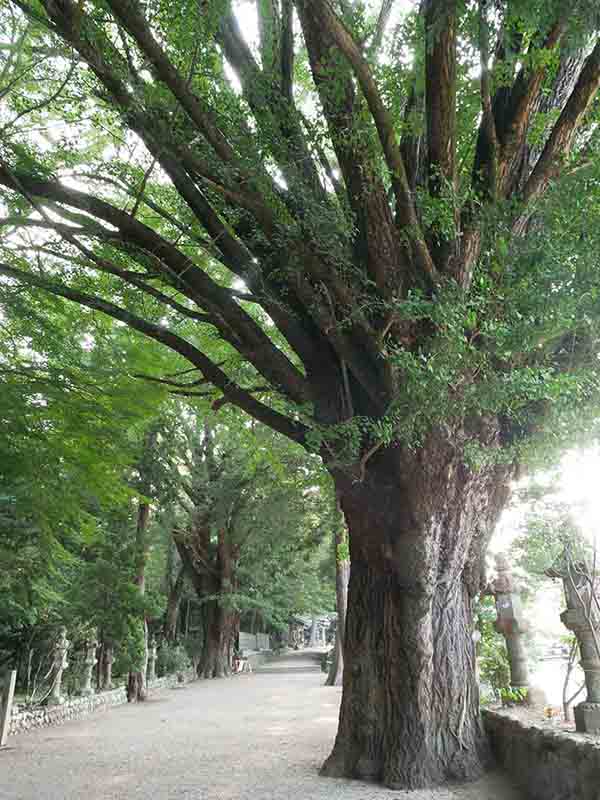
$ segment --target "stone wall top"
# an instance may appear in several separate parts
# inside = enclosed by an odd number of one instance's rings
[[[558,729],[529,717],[525,711],[514,712],[485,709],[483,713],[484,722],[496,759],[526,792],[526,796],[532,800],[600,800],[600,737]]]
[[[44,727],[62,724],[69,721],[78,719],[99,711],[105,711],[116,706],[127,704],[126,688],[122,686],[111,690],[79,697],[73,697],[58,705],[29,707],[22,705],[14,705],[9,726],[9,735],[13,735]],[[170,674],[149,682],[147,689],[151,692],[174,687],[194,680],[196,676],[193,670],[188,670],[180,674]]]

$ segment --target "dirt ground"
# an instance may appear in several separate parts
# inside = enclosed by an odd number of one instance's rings
[[[0,799],[5,800],[207,800],[380,800],[403,797],[412,800],[523,800],[502,775],[492,774],[474,785],[408,793],[394,792],[368,784],[320,778],[317,770],[331,748],[336,728],[340,690],[324,687],[321,673],[301,671],[299,659],[290,659],[290,671],[282,661],[280,671],[239,676],[225,681],[199,682],[155,695],[145,704],[119,707],[73,723],[8,738],[8,748],[0,753]]]

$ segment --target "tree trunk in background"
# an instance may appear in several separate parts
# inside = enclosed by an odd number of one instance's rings
[[[360,479],[334,471],[336,487],[349,529],[351,564],[344,656],[346,660],[339,727],[333,752],[322,768],[325,775],[382,781],[391,788],[411,790],[452,780],[470,779],[479,775],[487,761],[487,747],[480,720],[473,639],[472,600],[481,587],[484,551],[496,519],[507,501],[509,469],[495,466],[474,473],[466,466],[460,448],[460,431],[434,437],[421,450],[409,455],[394,447],[374,454]]]
[[[212,575],[208,576],[196,574],[195,586],[201,601],[208,596],[216,595],[218,600],[203,601],[204,615],[205,647],[199,670],[199,676],[207,678],[219,678],[229,676],[232,671],[232,664],[235,641],[239,631],[239,612],[235,606],[234,600],[227,597],[234,594],[237,588],[237,581],[235,572],[239,555],[238,548],[228,540],[228,530],[221,530],[219,534]]]
[[[149,519],[149,504],[140,501],[138,508],[136,535],[137,567],[134,583],[138,588],[141,595],[145,595],[145,568],[148,552],[147,531]],[[135,671],[131,671],[128,676],[127,693],[128,702],[140,702],[146,700],[146,672],[148,656],[148,635],[147,620],[143,617],[144,649],[141,668]]]
[[[344,647],[350,568],[347,534],[345,529],[339,526],[335,535],[336,583],[336,602],[337,616],[336,637],[332,661],[325,685],[330,686],[338,686],[342,684],[344,665]]]
[[[184,567],[181,566],[176,579],[170,589],[168,594],[163,633],[166,640],[172,642],[176,639],[180,604],[184,585]]]
[[[309,643],[309,647],[317,647],[317,622],[316,618],[313,618],[311,626]]]
[[[206,678],[220,678],[229,676],[232,671],[232,663],[235,638],[239,629],[239,614],[228,611],[217,602],[206,603],[207,611],[205,618],[205,646],[199,670],[199,676]]]

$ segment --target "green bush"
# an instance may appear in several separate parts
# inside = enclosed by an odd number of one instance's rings
[[[486,597],[481,599],[476,610],[476,627],[480,634],[477,654],[480,678],[485,691],[486,687],[492,694],[491,700],[501,700],[501,691],[510,685],[510,668],[504,638],[496,631],[494,624],[496,613],[493,598]]]
[[[168,674],[181,673],[189,669],[192,665],[189,657],[184,646],[180,644],[163,643],[158,651],[156,671],[158,676],[161,677]]]

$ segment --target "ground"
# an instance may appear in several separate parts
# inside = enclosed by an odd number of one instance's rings
[[[394,792],[362,783],[319,778],[317,770],[330,750],[336,729],[340,690],[323,686],[323,674],[316,670],[306,671],[306,656],[295,654],[277,662],[267,671],[220,681],[202,681],[156,695],[144,704],[119,707],[84,720],[9,738],[9,748],[0,753],[0,799],[7,800],[126,800],[380,800],[407,798],[411,800],[522,800],[504,777],[493,773],[484,780],[468,786],[410,793]]]

